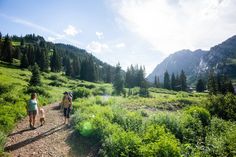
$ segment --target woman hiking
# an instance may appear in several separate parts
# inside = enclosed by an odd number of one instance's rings
[[[29,118],[29,125],[31,129],[36,129],[35,126],[35,119],[37,114],[38,108],[37,95],[36,93],[32,93],[31,96],[31,98],[28,102],[27,106],[27,110]]]
[[[63,94],[64,94],[62,101],[62,103],[64,110],[63,109],[64,115],[64,124],[68,124],[69,123],[70,113],[70,112],[72,108],[72,98],[68,92],[64,92]]]

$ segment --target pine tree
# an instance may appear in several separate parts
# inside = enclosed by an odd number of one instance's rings
[[[21,58],[20,67],[23,68],[27,68],[29,65],[28,59],[26,53],[23,53],[23,54]]]
[[[199,92],[203,92],[205,90],[205,86],[203,80],[201,79],[199,79],[196,86],[196,91]]]
[[[129,67],[128,66],[125,78],[125,85],[127,88],[131,88],[132,86],[130,85],[132,85],[131,81],[132,81],[131,71]]]
[[[176,91],[180,91],[181,90],[181,86],[179,74],[177,72],[175,79],[176,80],[175,85],[175,89]]]
[[[61,70],[62,63],[61,58],[58,53],[57,53],[55,49],[54,48],[53,55],[51,57],[50,68],[51,66],[51,71],[54,72],[60,72]]]
[[[31,45],[30,44],[27,48],[27,56],[29,65],[33,66],[35,63],[35,56],[34,47]]]
[[[207,85],[209,93],[212,94],[216,94],[217,92],[216,82],[213,70],[211,70],[209,76],[208,77],[208,81]]]
[[[139,74],[140,72],[139,76],[141,81],[140,86],[139,96],[144,97],[149,97],[148,84],[146,80],[145,79],[145,67],[142,68],[141,66],[139,70],[140,71]]]
[[[184,72],[182,69],[180,76],[180,84],[181,82],[180,86],[181,84],[181,89],[182,91],[186,91],[187,89],[186,77]]]
[[[13,61],[13,53],[11,41],[10,37],[9,37],[7,34],[3,43],[2,54],[3,61],[5,61],[9,63],[12,63]]]
[[[18,47],[16,47],[13,55],[13,58],[20,59],[22,54],[20,53],[22,53],[20,48]]]
[[[116,94],[119,95],[124,91],[124,81],[121,70],[121,68],[119,62],[116,66],[115,71],[115,75],[113,83],[113,87]]]
[[[157,88],[161,88],[159,76],[157,78]]]
[[[43,51],[44,55],[44,66],[43,71],[48,72],[50,63],[49,61],[49,57],[48,52],[45,48]]]
[[[218,93],[222,93],[223,92],[224,94],[223,89],[224,83],[224,79],[222,79],[222,77],[218,74],[216,78],[216,89]]]
[[[70,59],[69,57],[65,57],[65,64],[64,62],[65,66],[64,64],[65,72],[65,74],[68,76],[72,76],[72,69]]]
[[[31,73],[32,71],[32,75],[30,81],[30,85],[33,86],[37,86],[41,85],[40,74],[39,67],[35,62],[35,64],[32,68]]]
[[[225,94],[227,93],[227,85],[228,79],[226,75],[224,74],[222,78],[221,79],[221,89],[220,93]]]
[[[104,82],[111,83],[112,79],[111,74],[111,67],[108,65],[106,69],[106,80],[105,78],[106,81]]]
[[[25,44],[24,39],[25,38],[21,37],[20,46],[23,47],[24,47]]]
[[[145,67],[140,66],[140,68],[137,68],[137,78],[136,76],[137,85],[138,87],[142,87],[143,83],[144,81],[145,83]]]
[[[87,73],[88,73],[87,77],[87,81],[93,82],[97,81],[98,76],[97,78],[96,68],[97,68],[92,59],[92,57],[90,57],[87,64],[88,64],[87,67],[87,71],[88,69]]]
[[[154,85],[156,88],[160,88],[158,86],[157,77],[155,74],[154,81]]]
[[[234,88],[231,80],[229,82],[228,80],[227,87],[227,92],[235,94]]]
[[[72,63],[73,74],[72,72],[73,77],[75,77],[79,76],[80,72],[80,68],[79,61],[77,57],[74,57]]]
[[[164,74],[164,88],[166,89],[170,89],[170,78],[168,73],[167,70]]]
[[[87,59],[84,59],[81,64],[80,78],[83,80],[87,80]]]
[[[174,73],[172,73],[171,78],[171,88],[172,90],[176,90],[176,81]]]

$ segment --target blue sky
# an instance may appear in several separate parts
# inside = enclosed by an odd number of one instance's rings
[[[100,59],[110,64],[114,65],[119,61],[124,69],[131,64],[145,65],[147,74],[151,72],[157,64],[161,62],[165,57],[174,52],[183,49],[189,49],[194,50],[199,48],[204,49],[208,49],[212,46],[221,42],[231,36],[236,34],[236,0],[147,0],[78,0],[42,0],[38,1],[34,0],[0,0],[0,31],[4,34],[8,33],[11,35],[23,35],[31,33],[42,35],[45,39],[56,43],[60,42],[74,45],[78,47],[83,48],[90,52]]]

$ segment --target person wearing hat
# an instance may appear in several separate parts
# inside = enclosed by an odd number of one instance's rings
[[[72,107],[72,98],[70,97],[68,92],[64,92],[63,94],[64,94],[62,101],[62,103],[64,110],[63,108],[64,118],[64,124],[68,124],[70,116],[70,112]]]

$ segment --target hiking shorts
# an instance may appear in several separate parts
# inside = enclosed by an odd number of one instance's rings
[[[37,110],[32,110],[34,111],[28,111],[28,115],[31,116],[36,116],[37,114]]]
[[[70,116],[70,112],[71,110],[69,106],[68,108],[64,108],[64,117],[69,118]]]

